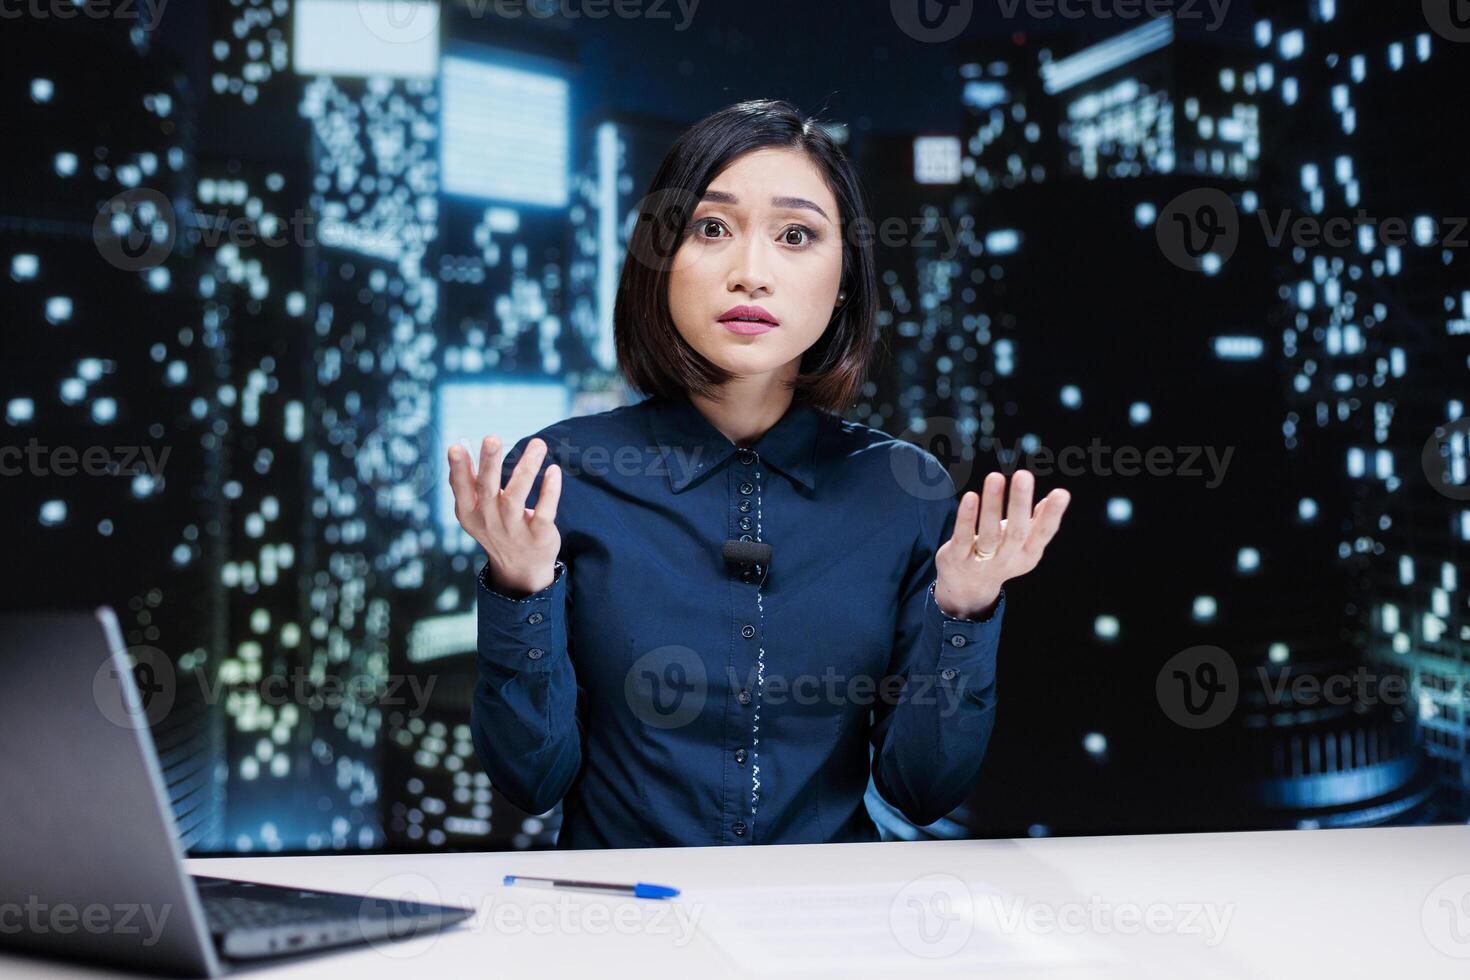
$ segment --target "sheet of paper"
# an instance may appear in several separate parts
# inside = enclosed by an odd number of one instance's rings
[[[677,899],[698,913],[698,931],[720,948],[741,971],[766,976],[833,974],[879,976],[911,971],[975,973],[977,969],[1006,968],[1009,972],[1118,965],[1117,956],[1090,937],[1035,930],[1015,916],[1016,900],[982,883],[966,882],[953,875],[931,874],[906,882],[830,886],[688,889]]]

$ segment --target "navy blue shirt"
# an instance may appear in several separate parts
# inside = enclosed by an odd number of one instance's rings
[[[502,595],[487,586],[482,567],[478,588],[478,678],[472,709],[473,737],[480,760],[498,792],[520,809],[540,815],[564,800],[559,848],[581,848],[873,841],[880,837],[863,801],[870,774],[879,794],[917,825],[932,824],[963,802],[977,777],[995,720],[997,647],[1006,594],[982,622],[947,617],[934,600],[935,552],[953,530],[958,504],[952,480],[933,455],[913,444],[798,402],[749,449],[735,446],[686,399],[652,399],[598,414],[566,419],[518,441],[503,460],[503,484],[535,435],[549,448],[526,504],[535,507],[546,466],[555,461],[564,471],[556,522],[562,541],[552,585],[525,598]],[[769,562],[727,561],[725,543],[742,539],[771,545]]]

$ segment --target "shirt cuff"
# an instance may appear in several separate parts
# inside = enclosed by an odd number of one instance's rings
[[[489,563],[477,574],[477,647],[479,656],[502,667],[517,670],[549,669],[566,649],[565,599],[567,569],[559,559],[555,564],[554,581],[544,589],[519,599],[512,598],[496,591],[486,583],[485,573]]]
[[[945,614],[934,595],[935,583],[931,583],[927,593],[926,602],[930,609],[930,620],[941,641],[938,667],[941,679],[946,681],[963,682],[973,688],[986,688],[994,681],[999,638],[1006,600],[1006,591],[1002,588],[989,615],[979,620],[956,618]]]

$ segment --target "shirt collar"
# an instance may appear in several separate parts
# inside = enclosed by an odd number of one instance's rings
[[[669,399],[656,397],[649,400],[651,433],[661,451],[672,492],[679,493],[707,474],[719,468],[738,448],[697,409],[687,397]],[[815,490],[815,456],[817,439],[824,413],[805,403],[794,401],[785,414],[750,448],[764,461],[809,490]]]

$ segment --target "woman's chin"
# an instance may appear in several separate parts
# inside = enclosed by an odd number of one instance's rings
[[[718,352],[718,356],[709,358],[712,362],[727,371],[737,375],[746,376],[767,373],[775,370],[786,362],[782,359],[773,357],[767,352],[725,349]]]

